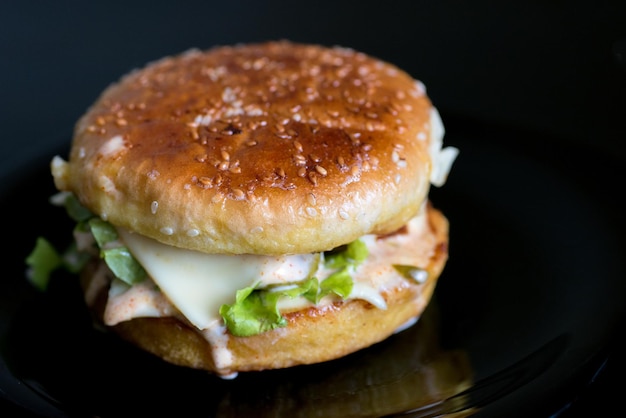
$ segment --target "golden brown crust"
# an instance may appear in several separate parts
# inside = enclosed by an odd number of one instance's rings
[[[58,189],[73,191],[85,206],[108,221],[170,245],[213,253],[245,253],[268,254],[305,253],[331,249],[369,233],[381,234],[395,230],[415,215],[428,194],[431,163],[428,153],[431,104],[421,84],[396,67],[348,49],[296,44],[284,41],[192,51],[160,60],[129,74],[109,87],[77,123],[68,166],[53,171]]]
[[[232,365],[226,369],[217,369],[213,360],[214,350],[198,330],[174,318],[139,318],[117,324],[112,329],[125,339],[165,360],[174,364],[205,370],[224,375],[235,372],[282,368],[303,364],[312,364],[339,358],[383,340],[408,321],[420,315],[430,301],[437,281],[448,258],[448,222],[441,212],[429,207],[429,223],[436,237],[430,262],[426,269],[429,273],[427,282],[420,285],[407,280],[403,286],[392,289],[384,295],[388,306],[386,310],[379,309],[362,300],[352,300],[318,308],[311,308],[287,314],[288,326],[251,337],[228,337],[227,346],[233,357]]]

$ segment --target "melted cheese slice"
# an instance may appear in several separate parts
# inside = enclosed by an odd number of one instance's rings
[[[283,284],[306,279],[317,265],[318,255],[312,254],[277,256],[207,254],[169,246],[138,234],[131,233],[119,227],[118,232],[122,240],[159,288],[186,318],[200,330],[208,329],[219,317],[220,305],[233,303],[236,291],[253,285],[263,287],[272,284]]]

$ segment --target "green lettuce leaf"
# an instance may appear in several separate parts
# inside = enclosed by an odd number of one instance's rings
[[[315,276],[303,281],[285,286],[275,286],[258,290],[257,285],[245,288],[237,291],[235,301],[232,305],[225,304],[220,307],[220,313],[229,331],[236,336],[251,336],[282,327],[287,326],[287,320],[281,315],[278,305],[280,299],[286,297],[290,298],[303,297],[316,304],[324,297],[330,294],[335,294],[343,299],[349,296],[353,287],[352,275],[355,269],[368,255],[367,247],[362,241],[357,240],[327,255],[324,262],[326,267],[336,270],[321,282]]]
[[[365,243],[359,239],[358,239],[350,243],[335,250],[331,251],[325,253],[325,265],[329,268],[336,268],[355,267],[366,259],[369,254],[369,252]]]
[[[281,314],[278,308],[278,302],[280,298],[285,297],[294,298],[302,295],[308,299],[318,292],[318,282],[316,278],[312,278],[289,286],[257,290],[255,285],[237,291],[234,305],[222,305],[219,312],[230,332],[236,336],[250,336],[286,326],[288,322]]]
[[[138,283],[148,275],[143,268],[127,249],[118,240],[117,232],[111,224],[97,217],[84,207],[73,194],[67,193],[55,195],[52,200],[60,201],[56,204],[64,207],[69,217],[77,222],[75,229],[79,233],[91,232],[100,251],[100,255],[115,275],[128,284]],[[35,246],[25,261],[28,267],[27,278],[38,290],[46,290],[53,271],[64,269],[72,273],[78,273],[92,256],[87,252],[78,251],[76,244],[73,240],[62,254],[44,237],[38,237]]]
[[[132,255],[129,250],[118,241],[118,235],[116,229],[109,223],[97,217],[93,217],[88,221],[91,231],[100,250],[100,254],[116,277],[130,285],[137,283],[143,280],[147,277],[146,271],[136,259]]]
[[[87,221],[94,216],[89,210],[82,205],[74,194],[68,193],[63,202],[63,206],[64,206],[69,217],[77,222],[82,222]]]
[[[37,238],[35,246],[26,259],[26,263],[29,267],[27,273],[27,277],[31,284],[36,288],[43,291],[47,288],[50,277],[52,273],[63,265],[63,259],[59,253],[49,241],[42,237]]]
[[[45,238],[39,236],[31,253],[27,256],[25,261],[28,267],[27,274],[27,278],[32,285],[39,290],[43,291],[47,289],[51,277],[54,272],[60,269],[64,269],[74,274],[79,272],[89,260],[90,255],[77,250],[75,243],[70,244],[63,254],[59,253],[55,247]]]
[[[147,274],[144,268],[136,260],[129,251],[127,247],[122,246],[114,248],[108,249],[101,251],[101,256],[107,264],[110,269],[115,275],[118,278],[130,285],[140,282],[146,278]]]

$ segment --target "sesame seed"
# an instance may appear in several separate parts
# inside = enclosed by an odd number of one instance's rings
[[[304,167],[300,167],[298,170],[298,176],[303,177],[307,176],[306,175],[306,168]]]
[[[260,226],[256,226],[250,230],[250,233],[255,234],[262,233],[264,229]]]
[[[277,168],[275,172],[281,178],[285,178],[286,176],[284,169],[280,168]]]
[[[296,154],[293,156],[295,164],[300,166],[306,164],[306,157],[303,157],[305,156],[298,154]]]
[[[232,193],[236,200],[242,200],[245,196],[245,192],[240,189],[234,189],[233,188]]]
[[[188,230],[187,229],[186,235],[190,237],[194,237],[199,235],[200,233],[201,232],[197,229],[193,228]]]
[[[309,193],[307,197],[307,200],[310,205],[315,206],[316,204],[316,198],[315,194],[311,193]]]
[[[295,147],[298,152],[303,152],[303,148],[302,144],[298,141],[297,140],[293,142],[293,143]]]
[[[158,201],[153,201],[151,204],[151,213],[155,215],[158,209],[158,205],[159,207]]]
[[[203,177],[198,178],[198,183],[206,188],[211,187],[212,183],[212,182],[211,178],[205,176],[201,176]]]
[[[345,219],[343,220],[347,220],[349,217],[348,213],[342,210],[340,210],[339,213],[340,218]]]
[[[309,157],[312,161],[316,162],[316,163],[321,161],[321,158],[315,154],[310,154]]]
[[[319,165],[316,165],[315,168],[316,172],[321,175],[324,176],[326,176],[328,174],[326,169],[323,167]]]
[[[318,185],[318,180],[317,173],[315,172],[309,172],[308,174],[308,178],[311,183],[316,186]]]
[[[311,207],[307,207],[306,210],[307,214],[310,216],[315,216],[317,215],[317,211],[316,209]]]
[[[247,140],[246,145],[250,147],[257,145],[259,143],[255,140],[250,140],[252,141],[248,141]]]
[[[226,150],[222,149],[221,152],[221,156],[224,161],[230,161],[230,155]]]
[[[173,235],[174,231],[173,228],[169,227],[164,227],[160,229],[160,232],[164,234],[165,235]]]

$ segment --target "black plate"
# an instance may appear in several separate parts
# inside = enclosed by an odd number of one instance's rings
[[[7,269],[0,283],[0,397],[21,411],[48,417],[158,415],[168,408],[177,408],[180,416],[314,416],[369,417],[402,414],[419,417],[458,412],[484,417],[551,416],[573,400],[603,363],[618,326],[622,324],[626,291],[624,252],[624,224],[612,197],[625,180],[620,164],[609,157],[558,139],[506,127],[489,126],[446,115],[446,143],[462,149],[445,187],[431,190],[432,201],[447,214],[451,225],[449,262],[439,282],[432,303],[416,326],[368,349],[329,363],[284,370],[242,374],[235,380],[221,380],[201,372],[173,367],[92,328],[74,277],[55,275],[48,293],[41,294],[30,288],[24,277],[24,259],[40,234],[60,243],[68,242],[70,224],[63,213],[46,202],[53,191],[48,162],[54,153],[66,154],[69,139],[52,140],[50,148],[28,153],[15,167],[3,170],[0,199],[5,223],[13,224]]]

